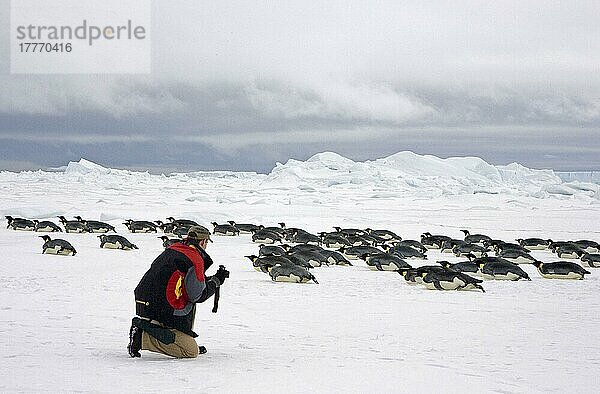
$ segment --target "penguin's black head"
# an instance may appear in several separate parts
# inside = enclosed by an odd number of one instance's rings
[[[461,229],[463,230],[459,230],[465,234],[465,236],[467,236],[471,233],[467,230],[465,229]]]
[[[255,255],[251,255],[247,256],[243,256],[249,259],[253,262],[259,257]]]
[[[38,236],[41,238],[46,242],[49,242],[51,240],[50,236],[46,235],[42,235],[44,236]]]
[[[539,268],[541,264],[542,264],[544,263],[538,260],[534,260],[532,264],[537,268]]]
[[[227,221],[230,225],[235,226],[235,222],[232,220],[228,220],[230,221]]]
[[[286,224],[283,222],[282,222],[277,223],[281,226],[280,227],[285,229],[286,228]]]

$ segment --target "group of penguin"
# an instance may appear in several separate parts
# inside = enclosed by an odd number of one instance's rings
[[[409,284],[421,284],[430,289],[447,290],[466,290],[477,289],[483,291],[482,280],[532,280],[519,264],[533,264],[542,277],[556,279],[582,279],[590,272],[575,262],[565,260],[579,259],[581,263],[593,268],[600,268],[600,243],[591,240],[564,241],[536,238],[517,239],[515,244],[481,234],[472,234],[467,230],[461,230],[465,236],[459,239],[443,235],[434,235],[428,232],[422,233],[420,241],[403,239],[391,230],[381,230],[333,227],[335,231],[313,234],[303,229],[287,227],[284,223],[268,227],[252,224],[243,224],[230,221],[225,224],[213,223],[213,234],[235,236],[242,234],[251,234],[252,242],[260,244],[258,255],[247,256],[256,270],[268,273],[273,281],[304,283],[311,281],[318,283],[316,277],[310,272],[312,268],[331,265],[352,266],[351,260],[362,260],[371,270],[384,271],[397,271]],[[130,250],[138,247],[122,236],[106,232],[117,232],[111,224],[75,216],[75,220],[68,220],[63,216],[57,216],[67,233],[100,233],[100,247],[105,248]],[[191,226],[198,225],[196,221],[169,217],[164,221],[139,221],[128,219],[123,223],[131,233],[157,233],[159,229],[166,235],[159,236],[165,248],[174,243],[181,242]],[[9,229],[42,232],[63,232],[62,228],[52,221],[42,221],[6,216]],[[74,255],[78,252],[68,241],[43,235],[44,244],[42,248],[44,254]],[[412,266],[407,260],[426,260],[429,249],[436,249],[443,253],[451,253],[466,260],[456,263],[439,261],[434,265]],[[550,250],[561,260],[553,262],[540,262],[529,253],[533,250]],[[173,234],[176,238],[170,238],[166,234]]]
[[[115,227],[105,222],[84,219],[80,216],[74,216],[75,220],[68,220],[63,216],[58,216],[60,222],[64,228],[64,232],[69,233],[99,233],[100,248],[128,250],[138,249],[138,247],[123,236],[116,234],[105,234],[109,232],[117,233]],[[20,231],[49,232],[63,232],[63,228],[51,221],[41,221],[9,216],[6,217],[8,223],[7,228]],[[39,237],[45,242],[42,246],[42,253],[66,256],[72,256],[76,255],[77,251],[73,245],[66,240],[57,238],[53,239],[48,235],[43,235]]]
[[[243,233],[252,233],[252,241],[260,244],[258,255],[247,256],[256,270],[268,273],[273,281],[303,283],[317,280],[309,270],[313,268],[328,265],[351,265],[350,260],[363,260],[370,269],[381,271],[396,271],[410,284],[423,284],[427,289],[446,290],[484,290],[481,284],[484,280],[532,280],[519,264],[533,264],[541,276],[550,279],[582,279],[590,272],[575,262],[563,260],[545,263],[536,259],[529,253],[533,250],[550,250],[560,259],[580,259],[581,263],[593,268],[600,268],[600,243],[587,240],[557,242],[538,238],[517,239],[515,244],[480,234],[472,234],[467,230],[462,230],[464,237],[457,239],[443,235],[434,235],[428,232],[422,234],[420,240],[405,240],[390,230],[378,230],[334,227],[335,231],[312,234],[302,229],[286,227],[285,223],[270,227],[231,223]],[[436,249],[443,253],[451,253],[457,257],[464,257],[465,261],[454,263],[439,261],[434,265],[412,266],[406,260],[426,260],[429,249]]]

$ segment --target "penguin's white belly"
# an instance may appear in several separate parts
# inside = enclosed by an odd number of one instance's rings
[[[103,248],[114,249],[122,249],[122,247],[121,243],[117,241],[117,242],[112,243],[110,242],[105,242],[103,246]]]
[[[292,274],[288,275],[278,275],[275,279],[276,282],[300,283],[304,283],[308,282],[308,279],[299,277],[299,276]]]
[[[532,246],[526,246],[524,247],[530,250],[542,250],[547,249],[547,246],[545,245],[536,245]]]
[[[513,281],[517,280],[522,277],[518,275],[511,272],[510,272],[505,275],[504,274],[500,274],[492,275],[483,273],[482,276],[484,279],[491,280],[506,280]]]
[[[569,279],[576,280],[584,278],[581,274],[573,272],[569,272],[568,274],[545,274],[540,272],[540,275],[545,278],[550,279]]]
[[[97,228],[90,231],[93,233],[106,233],[110,231],[110,229],[108,228]]]
[[[439,281],[439,283],[440,287],[444,290],[455,290],[463,286],[464,286],[465,283],[461,280],[457,278],[454,278],[453,281]],[[427,289],[436,290],[437,290],[434,283],[423,282],[423,283]]]
[[[49,247],[44,249],[43,252],[45,254],[55,254],[55,255],[59,254],[59,253],[61,249],[59,246],[55,246],[53,247]]]
[[[515,258],[504,258],[507,260],[516,264],[523,264],[532,263],[533,261],[533,260],[526,258],[522,256],[519,256]]]
[[[564,252],[566,253],[562,253],[557,257],[562,258],[576,259],[579,258],[578,254],[574,252]]]
[[[256,239],[252,241],[256,243],[272,244],[276,241],[270,238],[263,238],[265,239],[256,238]]]
[[[309,261],[308,259],[308,264],[309,264],[313,267],[318,267],[322,266],[322,264],[321,262],[316,260],[310,259]]]
[[[41,227],[36,230],[38,232],[54,232],[54,229],[52,227],[46,226],[48,227]]]

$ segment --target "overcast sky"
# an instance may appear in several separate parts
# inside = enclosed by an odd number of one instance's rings
[[[152,75],[9,75],[9,0],[0,0],[0,168],[13,169],[59,166],[82,157],[108,166],[162,169],[230,169],[268,172],[276,162],[290,158],[303,159],[327,149],[357,160],[373,159],[404,150],[441,156],[479,156],[496,165],[517,161],[527,166],[565,170],[600,169],[600,1],[309,1],[153,1]]]

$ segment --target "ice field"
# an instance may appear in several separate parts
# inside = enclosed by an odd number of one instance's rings
[[[495,167],[478,158],[440,158],[401,152],[386,158],[358,163],[333,153],[323,153],[306,160],[278,164],[270,174],[211,172],[160,175],[105,168],[85,160],[71,163],[60,171],[0,172],[0,249],[3,258],[0,267],[0,391],[5,392],[314,392],[598,392],[600,384],[600,268],[586,268],[592,273],[583,280],[553,280],[541,278],[533,265],[521,265],[533,281],[484,281],[485,293],[474,291],[435,291],[408,285],[398,273],[372,271],[360,260],[353,266],[317,267],[313,271],[320,284],[273,283],[268,275],[254,270],[246,255],[259,253],[250,235],[215,236],[207,251],[215,262],[208,275],[221,263],[231,271],[231,278],[222,286],[219,313],[211,314],[212,300],[198,306],[195,329],[209,353],[192,360],[176,360],[143,351],[141,359],[130,359],[127,353],[128,331],[134,312],[133,289],[154,258],[164,249],[156,234],[130,234],[123,224],[124,219],[163,220],[169,216],[192,219],[212,229],[211,222],[235,222],[274,225],[280,222],[315,233],[332,230],[332,226],[389,229],[406,239],[419,239],[424,231],[463,239],[460,228],[512,242],[517,238],[536,237],[558,241],[585,239],[600,241],[600,193],[598,183],[564,182],[550,170],[532,170],[516,164]],[[7,230],[4,215],[58,221],[57,215],[106,221],[140,248],[132,251],[100,249],[97,234],[49,234],[70,241],[78,251],[75,257],[43,255],[38,233]],[[433,264],[436,260],[463,261],[451,254],[430,250],[426,261],[408,260],[412,265]],[[560,260],[547,249],[531,253],[544,262]]]

